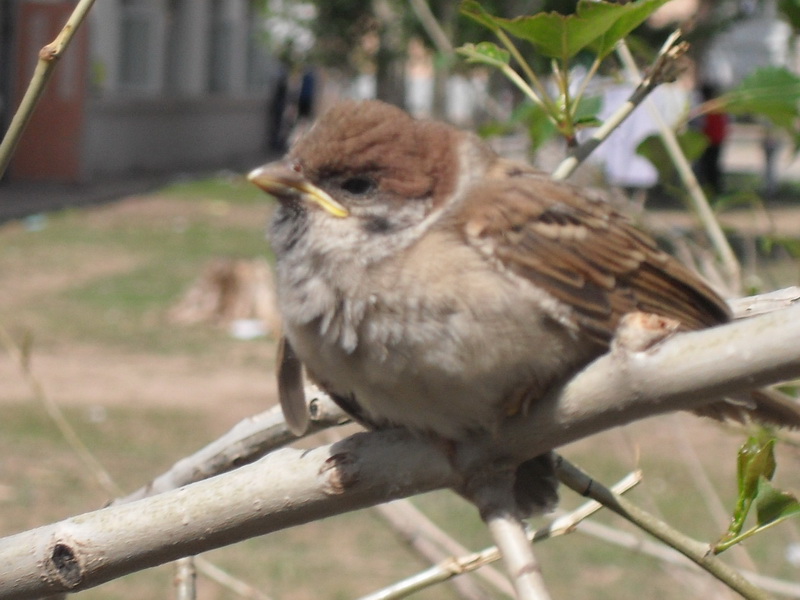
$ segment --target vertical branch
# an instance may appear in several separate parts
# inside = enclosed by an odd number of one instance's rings
[[[480,466],[472,471],[461,493],[477,507],[504,561],[518,600],[549,600],[550,596],[547,590],[538,561],[534,554],[514,491],[517,469],[493,463]]]
[[[536,559],[526,533],[524,523],[512,512],[498,509],[486,516],[485,521],[492,536],[505,561],[516,592],[517,600],[549,600],[550,596],[542,579],[541,568]]]
[[[178,560],[174,563],[176,569],[175,580],[176,592],[175,596],[177,600],[197,600],[196,581],[197,572],[195,566],[194,557],[189,556]]]
[[[659,134],[689,194],[692,205],[720,259],[727,278],[728,291],[737,296],[741,288],[741,269],[737,259],[723,232],[691,167],[679,145],[674,131],[665,123],[657,107],[649,100],[646,105],[659,130]],[[617,46],[617,53],[632,81],[640,80],[641,76],[630,51],[623,40]]]
[[[69,45],[77,29],[84,20],[95,0],[80,0],[73,11],[64,27],[54,41],[41,48],[34,73],[23,98],[0,145],[0,178],[5,173],[15,149],[42,95],[59,59]]]

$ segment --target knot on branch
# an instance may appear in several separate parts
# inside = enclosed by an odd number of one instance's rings
[[[671,83],[677,80],[680,75],[687,69],[687,63],[682,59],[690,47],[689,43],[684,41],[673,45],[661,53],[644,78],[642,83],[649,87],[655,87],[664,83]]]
[[[58,581],[67,589],[73,589],[81,584],[84,578],[84,568],[79,559],[77,554],[70,544],[60,541],[54,544],[49,556],[49,566]]]
[[[672,335],[680,329],[681,325],[679,321],[650,313],[640,312],[633,312],[624,316],[621,320],[615,337],[612,343],[612,350],[618,352],[643,352],[650,349]]]
[[[51,62],[57,60],[60,56],[58,45],[55,41],[51,43],[46,45],[39,51],[39,59],[43,61]]]

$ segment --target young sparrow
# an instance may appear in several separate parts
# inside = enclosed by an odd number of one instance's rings
[[[353,416],[370,427],[401,426],[455,440],[467,439],[471,432],[492,432],[502,420],[519,412],[607,350],[622,316],[638,310],[676,320],[685,331],[709,327],[729,320],[727,304],[696,275],[667,254],[604,201],[586,190],[554,180],[526,165],[500,158],[480,138],[438,122],[416,120],[395,107],[376,101],[341,103],[321,118],[281,161],[253,170],[249,179],[279,200],[269,233],[277,261],[277,292],[287,340],[280,374],[281,398],[289,425],[297,432],[304,429],[308,420],[299,382],[299,360],[310,376]],[[765,396],[747,404],[718,401],[701,411],[710,416],[758,419],[800,425],[800,410],[791,403]]]

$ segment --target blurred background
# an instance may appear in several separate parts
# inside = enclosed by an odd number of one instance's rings
[[[534,118],[519,93],[498,74],[459,59],[452,48],[492,38],[489,32],[460,14],[457,0],[103,0],[96,3],[54,75],[0,187],[0,536],[101,507],[110,497],[59,432],[47,405],[56,404],[122,490],[132,491],[245,418],[275,404],[274,359],[277,319],[272,308],[269,247],[263,233],[271,201],[244,181],[243,172],[280,156],[322,110],[344,97],[381,98],[423,117],[436,117],[479,132],[501,151],[552,169],[566,153],[566,144]],[[726,530],[736,496],[736,453],[745,431],[678,414],[639,423],[571,445],[563,452],[608,485],[640,465],[646,478],[631,497],[697,539],[714,540]],[[671,0],[630,37],[629,44],[643,66],[677,24],[685,24],[692,47],[684,74],[652,95],[665,118],[678,129],[705,132],[701,115],[692,114],[708,88],[714,98],[738,87],[759,68],[777,67],[798,75],[798,3],[774,0]],[[721,179],[703,181],[745,269],[745,288],[755,292],[798,284],[800,164],[792,131],[758,115],[730,114],[718,144]],[[245,598],[354,598],[424,569],[426,563],[371,510],[292,529],[208,554],[215,564],[254,587]],[[610,515],[594,519],[614,531],[603,540],[584,530],[547,543],[537,551],[555,598],[728,598],[732,594],[703,574],[618,544],[621,535],[643,536]],[[656,127],[646,111],[640,110],[575,176],[576,181],[617,191],[639,220],[669,246],[701,264],[711,254],[674,181],[638,149]],[[0,132],[6,129],[31,76],[39,49],[54,38],[76,4],[68,0],[0,0]],[[787,581],[783,596],[800,598],[800,528],[791,521],[729,553],[732,565]],[[476,550],[490,543],[475,510],[448,492],[415,498],[415,504],[468,547]],[[173,571],[166,565],[79,594],[87,598],[144,598],[169,594]],[[632,90],[612,60],[590,84],[601,120]],[[576,2],[535,0],[485,1],[492,14],[510,17],[546,10],[574,11]],[[777,480],[783,488],[800,491],[800,448],[790,439],[780,446]],[[242,596],[208,575],[200,577],[200,598],[234,598]],[[500,597],[492,590],[473,596],[450,585],[419,594],[419,598]],[[549,63],[519,45],[535,68],[549,70]],[[583,501],[564,491],[564,509]],[[576,81],[587,66],[577,60]]]

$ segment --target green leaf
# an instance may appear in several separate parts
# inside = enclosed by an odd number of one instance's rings
[[[603,104],[603,100],[602,96],[585,96],[580,98],[580,100],[574,112],[574,118],[576,123],[597,123],[598,119],[597,116],[601,109]]]
[[[758,532],[763,527],[760,518],[757,526],[743,533],[742,529],[752,506],[755,501],[760,515],[763,509],[765,517],[785,509],[778,499],[769,493],[769,488],[764,487],[764,481],[768,484],[774,475],[776,466],[774,454],[775,438],[762,431],[761,435],[750,436],[739,450],[737,462],[737,473],[738,495],[737,502],[728,531],[722,537],[713,547],[713,552],[717,554]],[[758,508],[758,502],[763,502],[763,508]],[[790,506],[784,510],[791,510]]]
[[[800,240],[793,237],[772,235],[764,235],[759,241],[760,250],[767,255],[774,251],[775,247],[780,247],[790,254],[794,258],[800,258]]]
[[[549,12],[509,19],[497,17],[490,14],[475,0],[467,0],[462,5],[462,12],[493,31],[501,29],[534,45],[538,52],[548,57],[566,61],[582,50],[590,48],[602,58],[612,51],[616,43],[639,25],[651,14],[669,0],[640,0],[623,4],[611,2],[580,0],[575,13],[566,15],[555,12]]]
[[[531,151],[535,152],[541,148],[545,143],[556,135],[557,129],[555,125],[546,112],[541,106],[535,104],[527,103],[524,106],[524,110],[519,113],[519,117],[527,126],[527,130],[531,145]]]
[[[480,3],[474,0],[465,0],[461,5],[460,9],[462,13],[494,32],[500,29],[497,19],[483,8]]]
[[[611,52],[619,41],[627,36],[640,25],[654,12],[670,0],[644,0],[620,5],[620,12],[617,20],[605,33],[592,43],[590,47],[599,57],[603,58]]]
[[[800,0],[779,0],[778,5],[779,10],[789,23],[795,32],[800,31]]]
[[[565,61],[571,58],[605,33],[615,22],[622,6],[605,2],[593,2],[582,0],[578,5],[577,13],[564,15],[555,12],[541,13],[531,16],[512,19],[496,19],[497,24],[509,33],[534,45],[538,52],[548,57],[560,59]]]
[[[756,499],[757,522],[760,529],[775,524],[793,516],[800,515],[800,503],[795,496],[789,493],[776,489],[767,479],[762,477],[759,481],[758,492]]]
[[[649,160],[658,171],[660,181],[665,183],[670,181],[676,169],[660,136],[656,134],[647,137],[637,146],[636,153]],[[693,161],[700,156],[708,144],[706,136],[695,130],[690,129],[677,135],[680,148],[689,161]]]
[[[789,518],[800,515],[800,503],[794,495],[777,489],[773,486],[766,477],[760,477],[758,484],[758,490],[756,500],[757,524],[744,532],[732,534],[731,531],[712,547],[712,553],[718,554],[743,541]]]
[[[739,494],[752,498],[756,496],[759,480],[762,476],[770,481],[774,475],[776,465],[774,454],[775,437],[764,440],[761,436],[751,436],[739,450],[737,465],[738,469],[737,474]]]
[[[735,115],[754,114],[764,116],[776,125],[796,134],[794,127],[795,120],[800,116],[800,78],[783,67],[765,67],[755,71],[749,76],[735,89],[721,96],[718,101],[724,110]]]
[[[467,44],[457,49],[458,52],[466,57],[467,62],[488,64],[496,67],[500,67],[508,64],[510,60],[510,54],[495,44],[490,42],[482,42],[478,44]]]
[[[528,134],[531,144],[531,151],[535,152],[547,141],[557,133],[556,127],[543,107],[537,104],[529,102],[523,102],[515,108],[509,120],[500,122],[494,121],[482,125],[479,130],[479,136],[486,138],[496,136],[505,135],[524,127]]]
[[[775,470],[774,446],[775,438],[764,440],[759,436],[751,436],[739,450],[737,461],[737,474],[738,494],[737,503],[727,537],[733,537],[740,533],[753,502],[757,495],[759,482],[761,478],[771,479]]]

